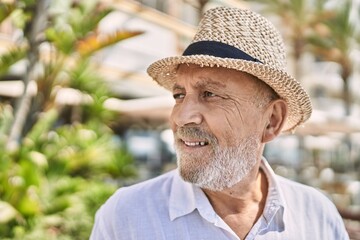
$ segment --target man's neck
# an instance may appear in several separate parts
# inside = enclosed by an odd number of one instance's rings
[[[215,211],[233,230],[242,240],[247,235],[253,225],[254,225],[261,215],[265,206],[268,189],[268,182],[265,173],[257,165],[251,173],[244,179],[233,187],[224,190],[220,192],[216,192],[203,189],[204,192],[208,198]]]

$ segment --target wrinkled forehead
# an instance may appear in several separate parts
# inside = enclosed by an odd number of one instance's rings
[[[222,67],[203,67],[199,65],[191,64],[179,64],[174,75],[174,82],[178,83],[183,81],[186,79],[195,79],[211,83],[217,82],[220,84],[226,84],[243,86],[244,87],[249,85],[253,86],[258,79],[254,76],[247,73],[235,70]]]

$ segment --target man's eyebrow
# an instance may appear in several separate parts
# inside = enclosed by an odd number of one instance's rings
[[[172,89],[173,91],[178,90],[184,90],[184,87],[180,86],[179,84],[175,83]]]
[[[201,77],[199,81],[195,84],[195,88],[198,88],[211,87],[226,88],[226,84],[218,81],[216,81],[208,77]],[[178,90],[183,90],[186,89],[182,86],[176,83],[175,83],[172,89],[173,91]]]
[[[208,77],[203,77],[199,78],[202,79],[196,83],[195,86],[196,88],[200,88],[205,86],[210,87],[215,87],[226,88],[226,84],[218,81],[216,81]]]

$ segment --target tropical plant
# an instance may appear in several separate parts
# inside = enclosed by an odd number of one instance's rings
[[[300,79],[302,76],[303,71],[300,65],[303,54],[307,52],[308,39],[312,32],[313,26],[319,22],[324,18],[323,6],[326,0],[318,0],[314,1],[302,0],[274,0],[270,1],[264,0],[255,0],[255,2],[260,3],[264,12],[268,14],[275,15],[280,21],[281,26],[279,28],[284,36],[290,47],[290,52],[294,62],[294,73],[295,78]]]
[[[356,19],[351,19],[352,12],[360,13],[360,7],[354,8],[355,6],[351,0],[347,0],[343,1],[337,1],[337,4],[330,8],[326,9],[327,13],[327,17],[315,25],[317,32],[309,38],[309,42],[311,45],[312,52],[322,61],[329,61],[338,63],[341,68],[341,72],[340,75],[343,81],[342,97],[344,101],[345,115],[350,115],[351,113],[352,98],[349,84],[350,78],[353,74],[355,70],[355,64],[357,62],[352,59],[352,50],[358,48],[360,45],[360,31],[356,27]]]
[[[52,110],[45,113],[24,139],[24,142],[16,152],[2,151],[2,161],[0,178],[1,186],[0,192],[1,196],[0,209],[1,214],[0,223],[0,236],[17,239],[54,239],[71,238],[79,239],[88,238],[89,232],[91,228],[95,211],[118,186],[114,180],[112,185],[104,181],[134,176],[135,172],[131,156],[124,151],[119,143],[113,140],[113,133],[105,126],[94,123],[71,125],[64,125],[52,130],[54,123],[58,118],[56,110]]]
[[[358,13],[360,9],[356,9],[356,4],[351,0],[340,1],[324,0],[309,1],[305,0],[285,0],[287,1],[277,0],[270,1],[262,0],[256,0],[256,2],[260,2],[266,11],[277,16],[281,19],[282,27],[288,30],[284,31],[286,37],[291,43],[295,66],[295,77],[300,79],[302,71],[300,64],[300,60],[303,53],[310,52],[314,55],[321,61],[330,61],[338,63],[341,68],[341,77],[343,81],[343,92],[342,96],[344,101],[345,114],[350,116],[352,98],[349,86],[349,80],[354,72],[354,62],[351,58],[351,51],[359,46],[360,40],[359,29],[356,29],[356,22],[351,19],[351,12]]]
[[[20,97],[13,114],[11,102],[0,103],[0,239],[84,239],[88,238],[96,209],[115,191],[122,179],[132,177],[136,174],[131,156],[124,150],[121,142],[111,130],[111,123],[118,116],[104,107],[104,101],[110,97],[111,93],[97,70],[97,65],[92,61],[95,54],[102,49],[139,34],[139,31],[119,31],[108,34],[101,33],[97,28],[99,23],[113,10],[95,1],[37,1],[21,0],[6,4],[0,3],[0,21],[10,21],[24,33],[13,47],[0,55],[0,77],[5,78],[14,64],[23,61],[27,63],[27,70],[22,77],[25,88],[24,94]],[[60,89],[74,89],[88,98],[86,103],[81,102],[76,106],[59,106],[55,100]],[[38,89],[35,95],[27,89],[32,81]],[[69,108],[72,116],[67,117]]]

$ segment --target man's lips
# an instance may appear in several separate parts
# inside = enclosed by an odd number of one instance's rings
[[[186,146],[193,147],[200,146],[204,146],[208,145],[208,142],[204,141],[190,141],[182,140],[182,141]]]

